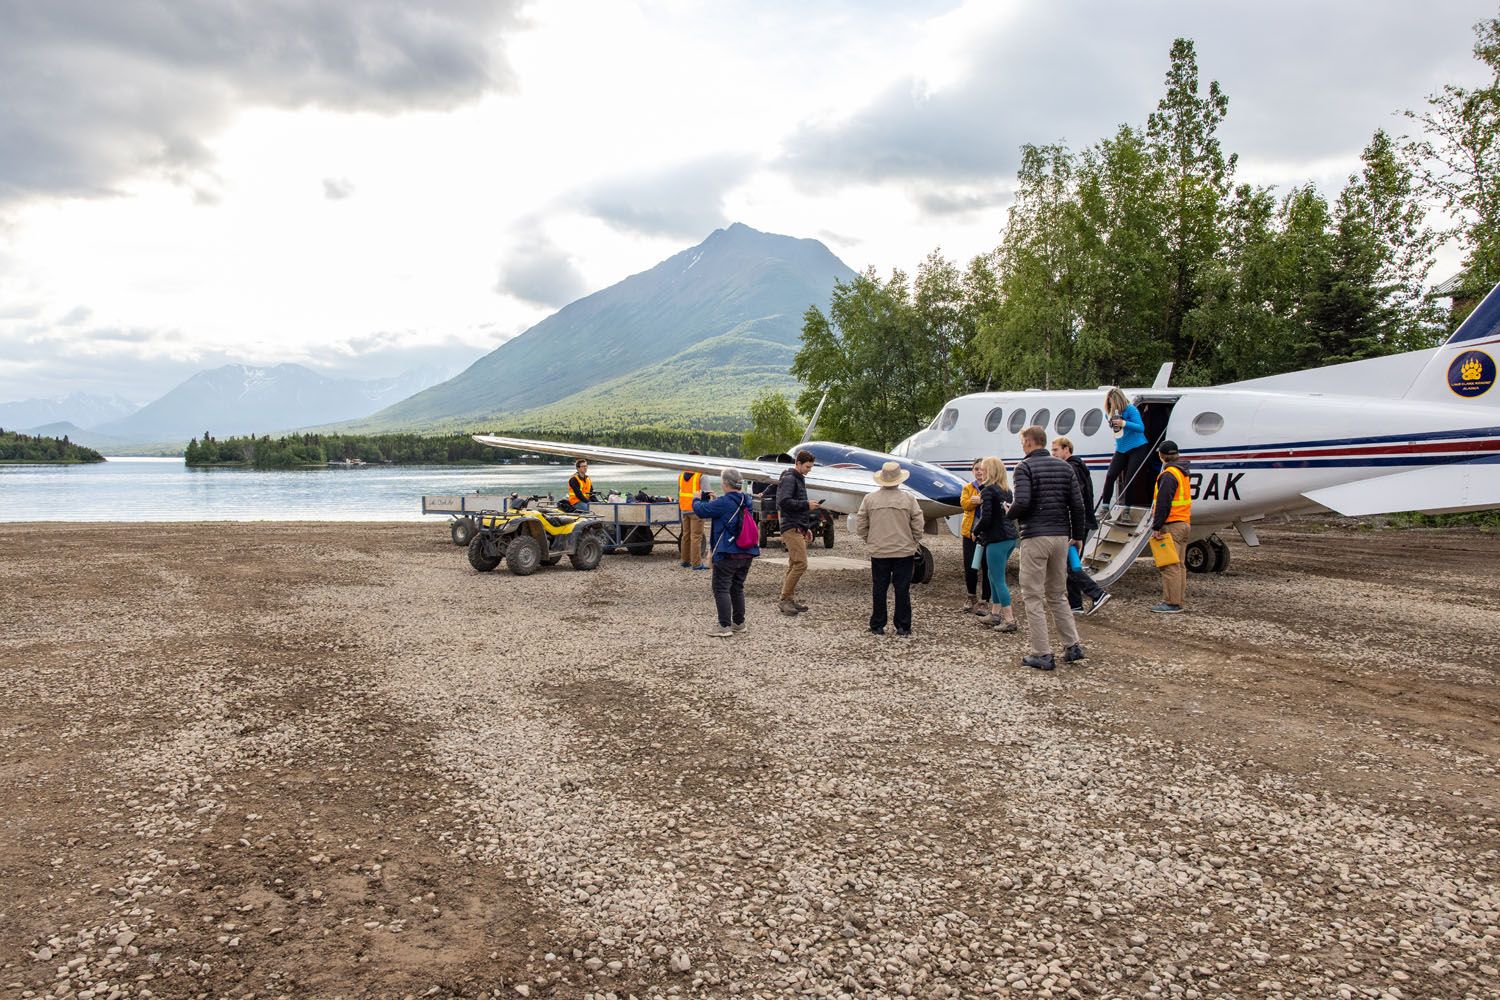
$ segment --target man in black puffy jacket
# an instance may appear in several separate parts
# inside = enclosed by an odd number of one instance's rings
[[[1049,671],[1055,667],[1047,621],[1048,608],[1065,646],[1064,661],[1072,663],[1085,658],[1066,593],[1070,539],[1084,535],[1086,518],[1080,486],[1071,466],[1047,453],[1045,431],[1035,424],[1022,430],[1020,437],[1025,456],[1013,475],[1014,499],[1010,512],[1020,525],[1020,579],[1032,652],[1021,661],[1026,666]]]

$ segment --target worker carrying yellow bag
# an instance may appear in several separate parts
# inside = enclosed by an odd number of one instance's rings
[[[1160,571],[1163,587],[1163,600],[1149,610],[1158,613],[1181,613],[1184,609],[1186,569],[1180,557],[1189,540],[1192,502],[1187,462],[1181,458],[1175,441],[1163,440],[1158,448],[1162,469],[1156,481],[1153,501],[1151,545],[1153,556]]]

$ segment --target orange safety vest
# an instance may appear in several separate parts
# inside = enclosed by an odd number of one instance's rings
[[[1192,502],[1188,480],[1185,474],[1177,467],[1168,465],[1163,471],[1171,473],[1178,484],[1165,523],[1182,522],[1189,522]],[[1159,492],[1159,482],[1153,494],[1153,507]]]
[[[571,504],[588,502],[592,492],[591,485],[591,478],[576,475],[569,478],[569,490],[568,499]],[[581,490],[582,496],[577,495],[577,490]]]
[[[693,502],[700,491],[701,473],[691,472],[683,472],[680,477],[679,486],[679,505],[682,512],[691,512]]]

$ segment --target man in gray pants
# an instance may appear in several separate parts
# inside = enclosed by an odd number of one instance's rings
[[[1065,647],[1064,662],[1077,662],[1085,657],[1067,598],[1068,550],[1071,538],[1084,536],[1086,515],[1080,487],[1071,465],[1048,454],[1045,431],[1035,424],[1022,430],[1020,437],[1025,456],[1013,474],[1014,499],[1009,512],[1020,524],[1020,581],[1032,652],[1021,660],[1024,666],[1051,671],[1055,666],[1047,620],[1048,609]]]

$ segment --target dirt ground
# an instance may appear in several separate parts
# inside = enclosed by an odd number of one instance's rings
[[[1018,666],[1026,637],[990,633],[965,614],[957,541],[936,539],[940,580],[918,591],[912,639],[867,635],[867,575],[815,561],[799,592],[813,610],[794,619],[776,614],[774,550],[751,570],[749,631],[712,640],[708,574],[681,569],[672,554],[612,556],[593,574],[558,566],[527,578],[475,573],[437,521],[423,524],[0,525],[0,997],[666,997],[1500,997],[1499,536],[1470,531],[1372,530],[1309,521],[1263,531],[1261,549],[1235,545],[1229,573],[1189,578],[1189,615],[1154,616],[1155,574],[1144,562],[1115,587],[1116,601],[1081,624],[1089,658],[1047,675]],[[862,557],[858,543],[841,540],[833,555]]]

